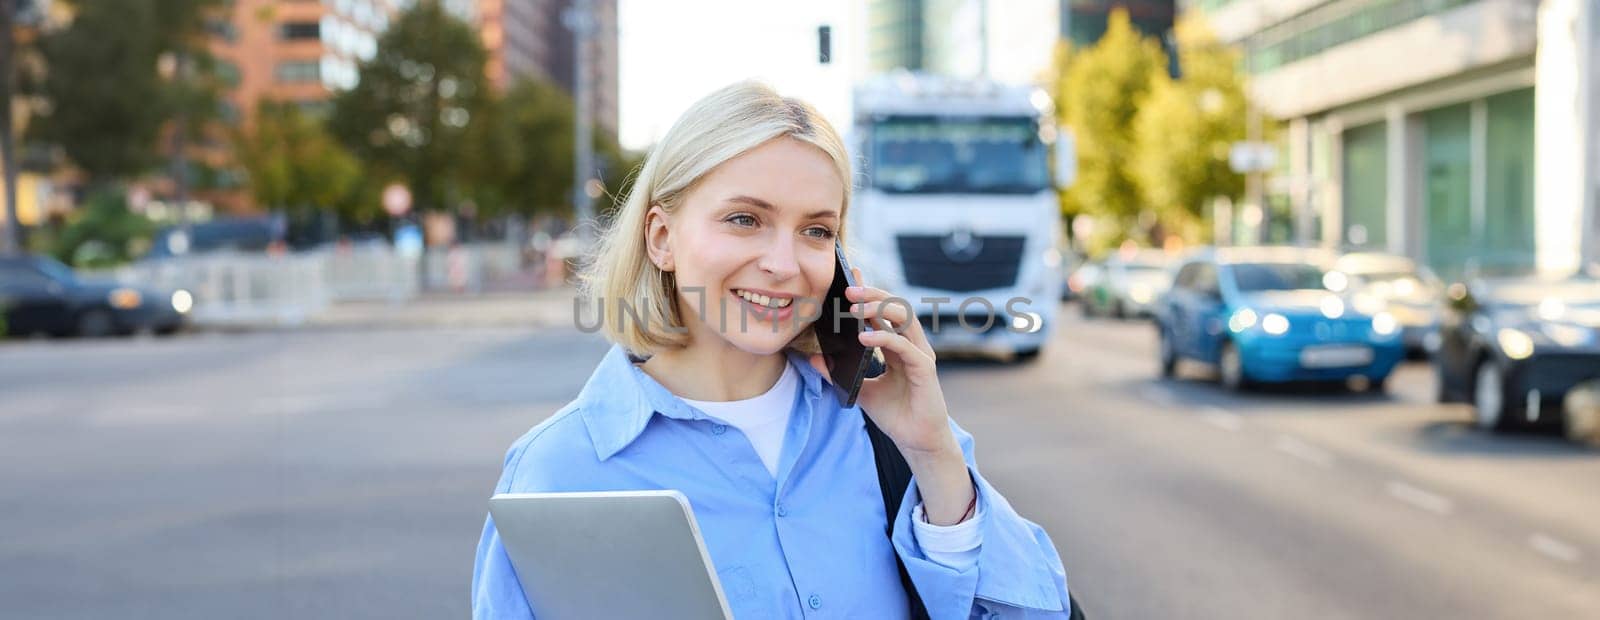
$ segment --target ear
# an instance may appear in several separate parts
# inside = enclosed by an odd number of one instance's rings
[[[650,259],[660,270],[667,272],[674,271],[675,265],[671,248],[671,231],[669,225],[669,217],[663,208],[658,205],[653,204],[647,213],[644,232],[646,249]]]

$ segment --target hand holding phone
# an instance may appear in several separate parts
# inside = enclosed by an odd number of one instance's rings
[[[836,266],[833,280],[827,293],[823,298],[821,316],[813,325],[830,378],[842,407],[853,407],[865,379],[882,374],[884,365],[877,347],[867,347],[860,343],[860,332],[874,330],[872,326],[848,312],[852,302],[846,298],[845,288],[858,285],[853,271],[844,255],[842,246],[835,242]]]

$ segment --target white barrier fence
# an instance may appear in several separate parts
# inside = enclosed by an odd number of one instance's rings
[[[398,304],[415,298],[425,289],[473,293],[483,292],[485,283],[513,277],[523,269],[522,257],[515,247],[497,242],[429,251],[421,257],[400,254],[385,244],[340,249],[330,248],[284,255],[216,253],[152,261],[125,266],[105,275],[123,283],[189,291],[195,298],[190,320],[199,326],[295,326],[306,322],[334,303],[356,301],[385,301]]]
[[[110,275],[120,282],[169,289],[189,290],[195,301],[189,317],[193,324],[211,326],[301,325],[335,302],[384,300],[401,303],[420,294],[418,258],[399,255],[387,247],[376,246],[342,250],[325,250],[276,256],[259,254],[218,253],[145,262],[119,268]]]

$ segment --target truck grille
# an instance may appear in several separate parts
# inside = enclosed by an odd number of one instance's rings
[[[908,285],[941,290],[968,292],[1013,286],[1017,279],[1025,240],[1023,236],[974,235],[974,240],[981,242],[980,248],[970,257],[952,257],[946,253],[941,243],[945,237],[928,235],[902,235],[897,237],[898,247],[903,263],[905,279]]]

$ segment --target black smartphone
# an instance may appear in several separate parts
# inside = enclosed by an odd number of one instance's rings
[[[859,342],[859,333],[874,330],[872,326],[850,314],[849,309],[852,303],[845,297],[845,289],[857,283],[841,246],[835,242],[836,270],[828,292],[823,299],[821,317],[814,323],[814,329],[841,407],[850,407],[854,405],[863,381],[882,372],[883,364],[876,347],[866,347]]]

